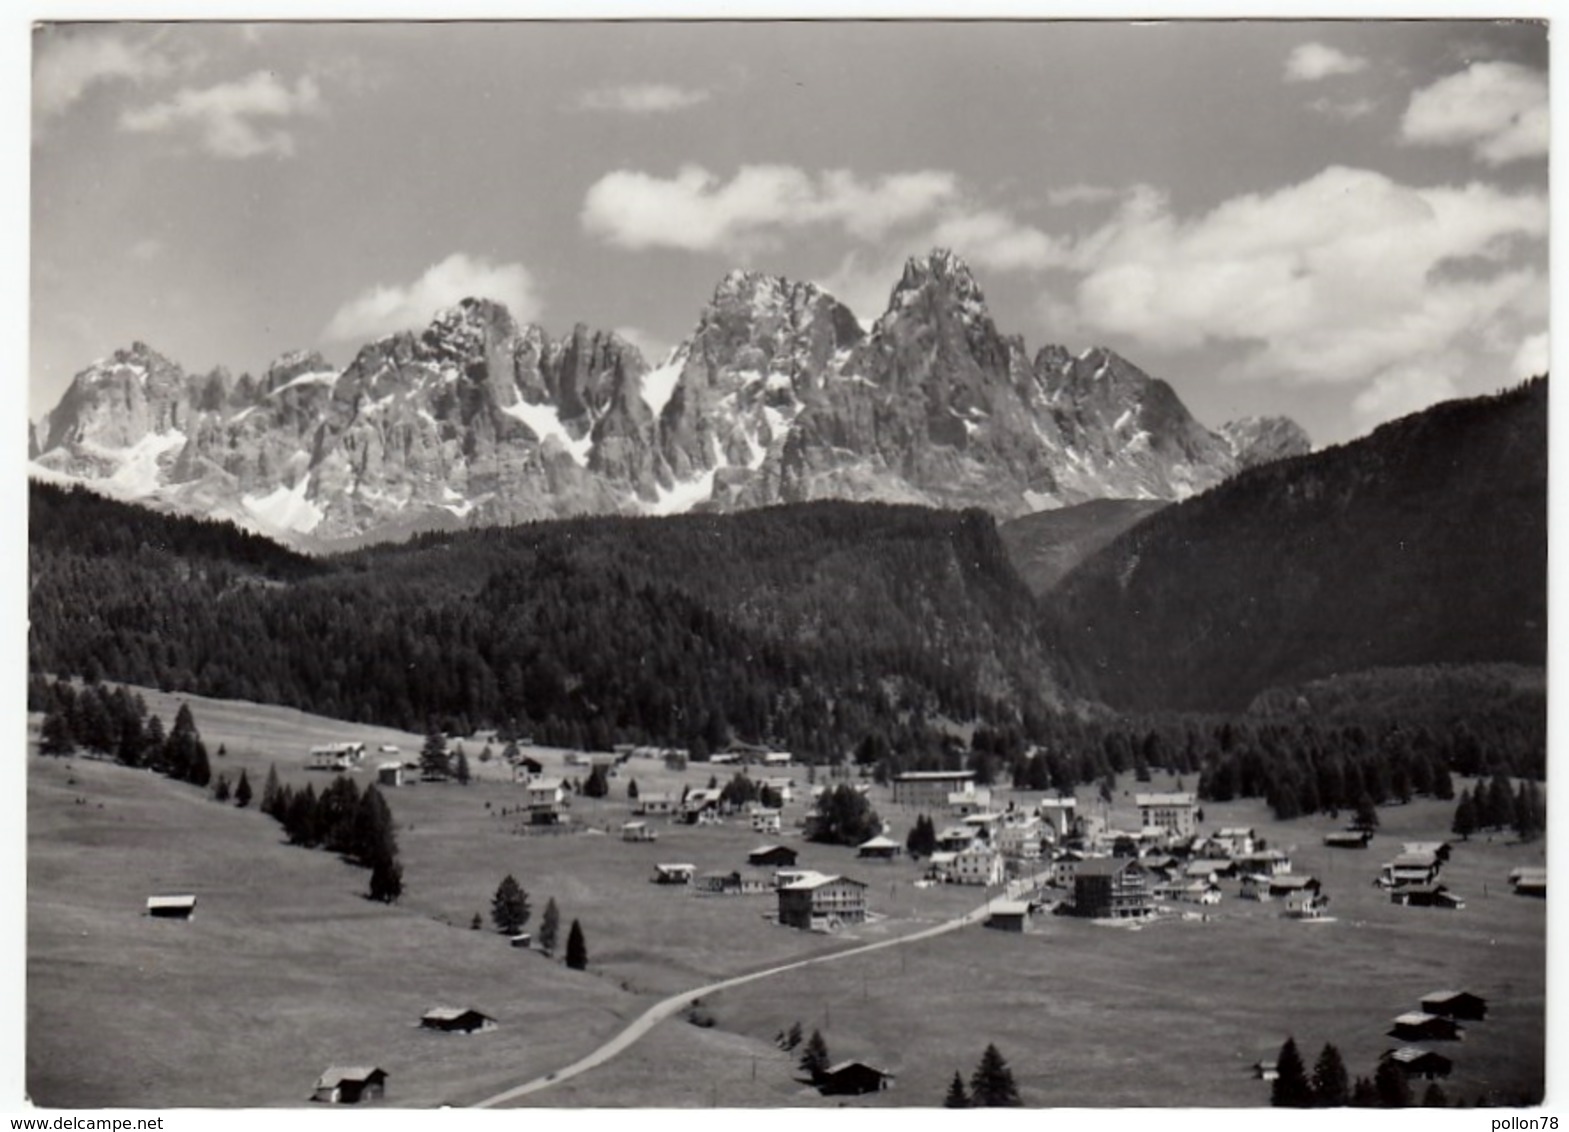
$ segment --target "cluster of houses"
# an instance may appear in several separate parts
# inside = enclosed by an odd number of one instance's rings
[[[767,843],[749,852],[746,871],[738,869],[701,872],[692,863],[661,863],[654,865],[653,884],[685,886],[699,896],[738,896],[776,894],[778,924],[815,931],[835,931],[867,920],[867,884],[856,879],[798,867],[798,851],[787,846]]]
[[[1386,1050],[1381,1057],[1397,1065],[1408,1077],[1420,1076],[1429,1079],[1449,1076],[1454,1065],[1451,1059],[1418,1043],[1448,1042],[1461,1040],[1465,1034],[1462,1022],[1477,1022],[1486,1018],[1487,1002],[1481,997],[1466,991],[1442,990],[1421,997],[1419,1010],[1404,1013],[1393,1019],[1387,1034],[1405,1044]]]
[[[936,851],[929,857],[927,877],[942,882],[991,886],[1012,877],[1041,876],[1052,886],[1072,891],[1060,910],[1096,919],[1134,919],[1152,915],[1162,902],[1217,903],[1222,897],[1222,880],[1236,881],[1241,898],[1283,902],[1286,917],[1320,919],[1329,902],[1317,877],[1293,875],[1290,855],[1268,847],[1250,828],[1224,828],[1205,838],[1197,830],[1195,796],[1185,792],[1145,793],[1134,796],[1140,823],[1136,830],[1114,830],[1101,816],[1079,813],[1075,797],[1043,798],[1033,810],[994,810],[989,789],[976,785],[972,771],[927,771],[896,775],[893,785],[895,803],[943,810],[951,822],[936,835]],[[1028,926],[1028,916],[1009,905],[995,905],[989,924],[1013,931]]]
[[[340,742],[310,747],[305,769],[315,770],[336,771],[350,770],[359,765],[366,756],[366,745],[358,742]]]
[[[1401,906],[1422,907],[1437,907],[1457,910],[1465,908],[1463,899],[1438,882],[1438,878],[1451,853],[1451,845],[1446,842],[1408,842],[1403,844],[1401,853],[1384,865],[1373,883],[1390,891],[1391,901]]]

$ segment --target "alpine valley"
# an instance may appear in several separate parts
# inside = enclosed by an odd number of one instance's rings
[[[83,370],[29,438],[34,477],[86,482],[115,498],[235,523],[306,550],[326,550],[433,530],[595,514],[654,515],[693,511],[723,512],[827,498],[983,509],[1002,520],[1100,499],[1181,500],[1219,484],[1242,468],[1309,451],[1308,437],[1289,419],[1249,419],[1210,430],[1195,420],[1169,385],[1103,347],[1076,354],[1050,344],[1030,358],[1022,339],[999,332],[968,266],[941,250],[908,261],[883,314],[866,331],[849,309],[816,285],[742,270],[725,275],[687,338],[655,367],[624,337],[580,325],[558,340],[536,325],[520,326],[501,304],[473,297],[437,314],[428,327],[369,342],[341,371],[309,351],[282,356],[261,375],[192,374],[140,341]]]

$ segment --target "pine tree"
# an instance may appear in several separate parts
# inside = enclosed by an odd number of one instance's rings
[[[804,1033],[802,1025],[799,1021],[795,1021],[790,1028],[787,1034],[785,1049],[789,1051],[793,1051],[800,1046],[804,1038]]]
[[[526,892],[512,875],[508,873],[499,885],[492,902],[492,919],[499,931],[510,936],[519,935],[530,916],[529,900]]]
[[[1352,827],[1359,830],[1372,831],[1378,829],[1379,819],[1374,801],[1370,794],[1363,792],[1358,798],[1355,805],[1355,816],[1352,823]]]
[[[281,790],[275,765],[271,765],[265,782],[260,805],[261,812],[277,819],[281,794]]]
[[[637,783],[635,779],[630,779],[627,786],[626,794],[628,801],[637,801],[639,794]]]
[[[234,793],[235,803],[238,808],[244,808],[248,806],[253,796],[246,772],[243,767]]]
[[[226,802],[230,796],[230,789],[226,775],[220,774],[217,779],[214,788],[214,800],[221,803]]]
[[[423,745],[420,758],[421,777],[431,780],[444,781],[449,777],[450,767],[447,752],[446,737],[444,733],[433,731],[428,734]]]
[[[956,1070],[943,1102],[943,1108],[965,1108],[970,1107],[970,1099],[965,1087],[964,1081],[960,1072]]]
[[[582,788],[582,795],[593,798],[605,798],[609,792],[608,780],[604,766],[596,763],[592,768],[589,776]]]
[[[478,931],[482,930],[483,926],[483,919],[482,914],[476,911],[473,916],[471,922],[471,930]]]
[[[1477,822],[1474,804],[1470,792],[1463,789],[1457,804],[1451,828],[1451,832],[1467,840],[1477,827]]]
[[[815,1085],[825,1077],[825,1073],[831,1063],[827,1046],[820,1032],[814,1029],[807,1041],[799,1061],[799,1067]]]
[[[555,901],[552,896],[547,901],[539,927],[538,938],[541,949],[548,955],[553,955],[555,947],[558,941],[559,929],[559,911]]]
[[[1327,1042],[1322,1049],[1314,1068],[1312,1080],[1312,1102],[1315,1107],[1345,1107],[1350,1101],[1350,1089],[1348,1075],[1338,1048]]]
[[[1413,1100],[1409,1082],[1404,1071],[1392,1059],[1381,1062],[1375,1074],[1373,1084],[1379,1108],[1400,1108],[1409,1107]]]
[[[57,709],[46,712],[42,722],[39,749],[40,754],[54,756],[63,756],[73,754],[77,748],[68,713]]]
[[[1513,828],[1521,842],[1534,841],[1543,831],[1545,814],[1542,809],[1539,792],[1534,782],[1522,781],[1514,800],[1514,813]]]
[[[456,754],[455,777],[460,785],[466,786],[470,783],[471,777],[470,766],[460,743]]]
[[[1305,1108],[1311,1106],[1314,1098],[1312,1089],[1307,1078],[1304,1064],[1293,1038],[1288,1037],[1277,1056],[1277,1077],[1272,1085],[1271,1102],[1272,1106]]]
[[[1358,1076],[1351,1093],[1351,1106],[1364,1108],[1377,1107],[1378,1103],[1378,1093],[1372,1081],[1366,1077]]]
[[[401,864],[394,857],[378,860],[372,867],[369,889],[370,899],[389,904],[394,903],[401,896],[403,889]]]
[[[976,1107],[1018,1107],[1022,1104],[1011,1069],[994,1044],[989,1044],[970,1079],[971,1104]]]
[[[570,927],[566,947],[565,962],[568,967],[575,970],[586,970],[588,959],[584,935],[578,921],[574,919]]]
[[[1423,1094],[1421,1101],[1421,1107],[1449,1107],[1449,1101],[1446,1093],[1435,1080],[1429,1084]]]

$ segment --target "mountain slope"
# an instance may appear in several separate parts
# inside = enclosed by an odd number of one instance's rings
[[[1064,508],[1022,516],[1000,525],[999,531],[1014,567],[1037,597],[1046,595],[1081,562],[1100,550],[1129,528],[1166,506],[1165,500],[1102,499]]]
[[[912,755],[939,743],[940,729],[928,717],[1004,723],[1064,702],[1034,625],[1033,600],[1009,565],[990,516],[868,504],[816,503],[721,515],[578,519],[421,537],[328,558],[304,558],[223,525],[155,514],[78,490],[32,485],[29,663],[35,671],[90,675],[298,708],[422,731],[433,719],[462,730],[512,721],[556,743],[602,746],[617,738],[714,745],[733,737],[781,742],[818,759],[838,755],[871,732],[908,737]]]
[[[864,333],[849,309],[815,285],[739,270],[722,278],[688,338],[655,368],[621,337],[579,325],[558,341],[537,326],[520,326],[501,305],[475,297],[439,313],[428,327],[370,342],[341,372],[313,353],[286,354],[262,376],[190,375],[140,342],[81,371],[37,434],[34,466],[48,475],[91,482],[117,498],[220,518],[317,550],[455,526],[485,526],[583,514],[667,514],[696,510],[724,511],[828,498],[977,507],[1004,518],[1104,497],[1175,499],[1203,490],[1250,463],[1308,450],[1307,438],[1289,421],[1240,422],[1213,433],[1194,420],[1171,388],[1104,348],[1078,354],[1047,345],[1030,361],[1021,339],[1001,334],[967,265],[948,252],[908,262],[883,315]]]
[[[1360,441],[1246,471],[1202,496],[1169,507],[1130,530],[1072,572],[1050,595],[1049,630],[1085,690],[1116,707],[1239,710],[1264,688],[1381,666],[1496,661],[1543,664],[1546,644],[1546,560],[1547,380],[1543,378],[1496,397],[1450,402],[1384,426]]]

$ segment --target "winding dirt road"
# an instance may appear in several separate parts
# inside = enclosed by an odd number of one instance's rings
[[[780,965],[701,986],[671,996],[653,1005],[607,1042],[570,1065],[477,1102],[473,1108],[492,1108],[556,1085],[601,1065],[638,1041],[657,1025],[686,1007],[695,999],[741,985],[812,965],[836,961],[934,937],[980,921],[988,914],[994,903],[1008,898],[1006,892],[992,898],[965,915],[913,933]]]

